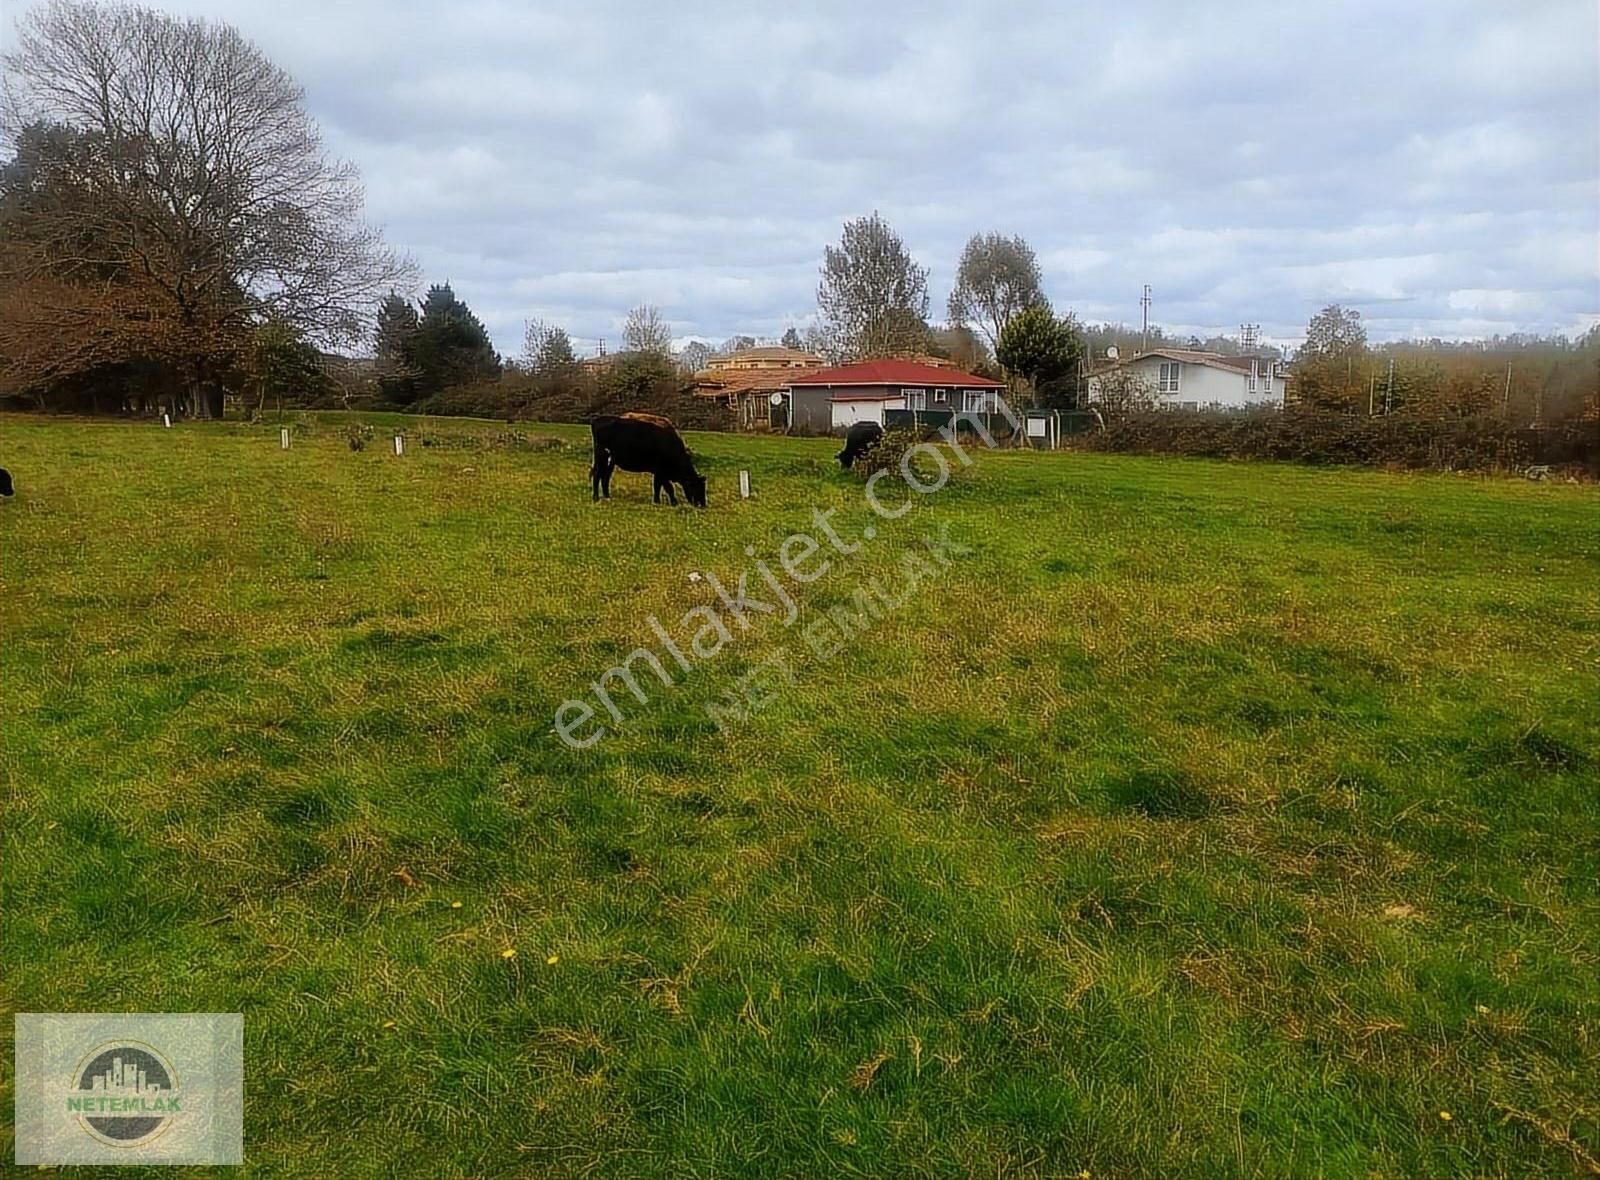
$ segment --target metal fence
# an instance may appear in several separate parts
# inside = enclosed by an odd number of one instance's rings
[[[990,412],[938,410],[903,410],[889,409],[884,411],[886,429],[905,429],[920,433],[945,430],[954,419],[958,433],[978,433],[978,424],[992,437],[1009,437],[1013,431],[1011,421],[1002,414]]]
[[[885,429],[908,429],[919,433],[944,430],[954,419],[958,433],[977,433],[977,424],[981,422],[985,430],[994,438],[1010,438],[1014,432],[1012,420],[1005,415],[995,412],[936,410],[903,410],[889,409],[884,411]],[[1061,411],[1058,416],[1061,437],[1101,430],[1101,420],[1095,413],[1083,411]]]

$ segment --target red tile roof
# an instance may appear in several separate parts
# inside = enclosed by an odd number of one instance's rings
[[[951,369],[902,360],[883,359],[857,363],[823,370],[804,376],[791,378],[786,384],[793,386],[842,386],[883,385],[955,388],[1004,388],[1001,382]]]

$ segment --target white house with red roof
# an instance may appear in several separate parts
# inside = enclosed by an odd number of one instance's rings
[[[995,412],[1003,383],[947,367],[907,360],[881,359],[828,368],[789,380],[785,387],[790,403],[790,428],[810,432],[842,431],[859,422],[872,421],[883,426],[888,409],[948,412]]]

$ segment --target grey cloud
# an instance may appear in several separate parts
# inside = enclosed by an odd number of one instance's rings
[[[817,262],[845,218],[880,209],[930,271],[933,312],[940,313],[963,240],[979,229],[1021,233],[1039,250],[1052,299],[1086,319],[1137,320],[1140,285],[1152,283],[1161,324],[1205,334],[1252,319],[1277,340],[1294,339],[1317,306],[1339,299],[1362,308],[1375,335],[1574,329],[1600,317],[1600,66],[1593,51],[1600,25],[1592,0],[1439,3],[1362,1],[1331,6],[1147,4],[833,2],[769,12],[745,3],[426,4],[171,0],[166,7],[229,19],[301,81],[333,148],[363,168],[371,213],[433,280],[449,279],[511,353],[531,315],[562,323],[580,343],[615,337],[628,306],[646,300],[662,307],[679,337],[777,333],[813,314]]]

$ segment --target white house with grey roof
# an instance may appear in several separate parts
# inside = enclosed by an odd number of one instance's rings
[[[1250,356],[1229,356],[1196,350],[1157,348],[1102,368],[1087,380],[1090,401],[1098,399],[1100,377],[1111,371],[1127,371],[1146,381],[1162,406],[1169,408],[1196,409],[1240,409],[1264,406],[1283,407],[1287,390],[1287,375],[1280,361]]]

